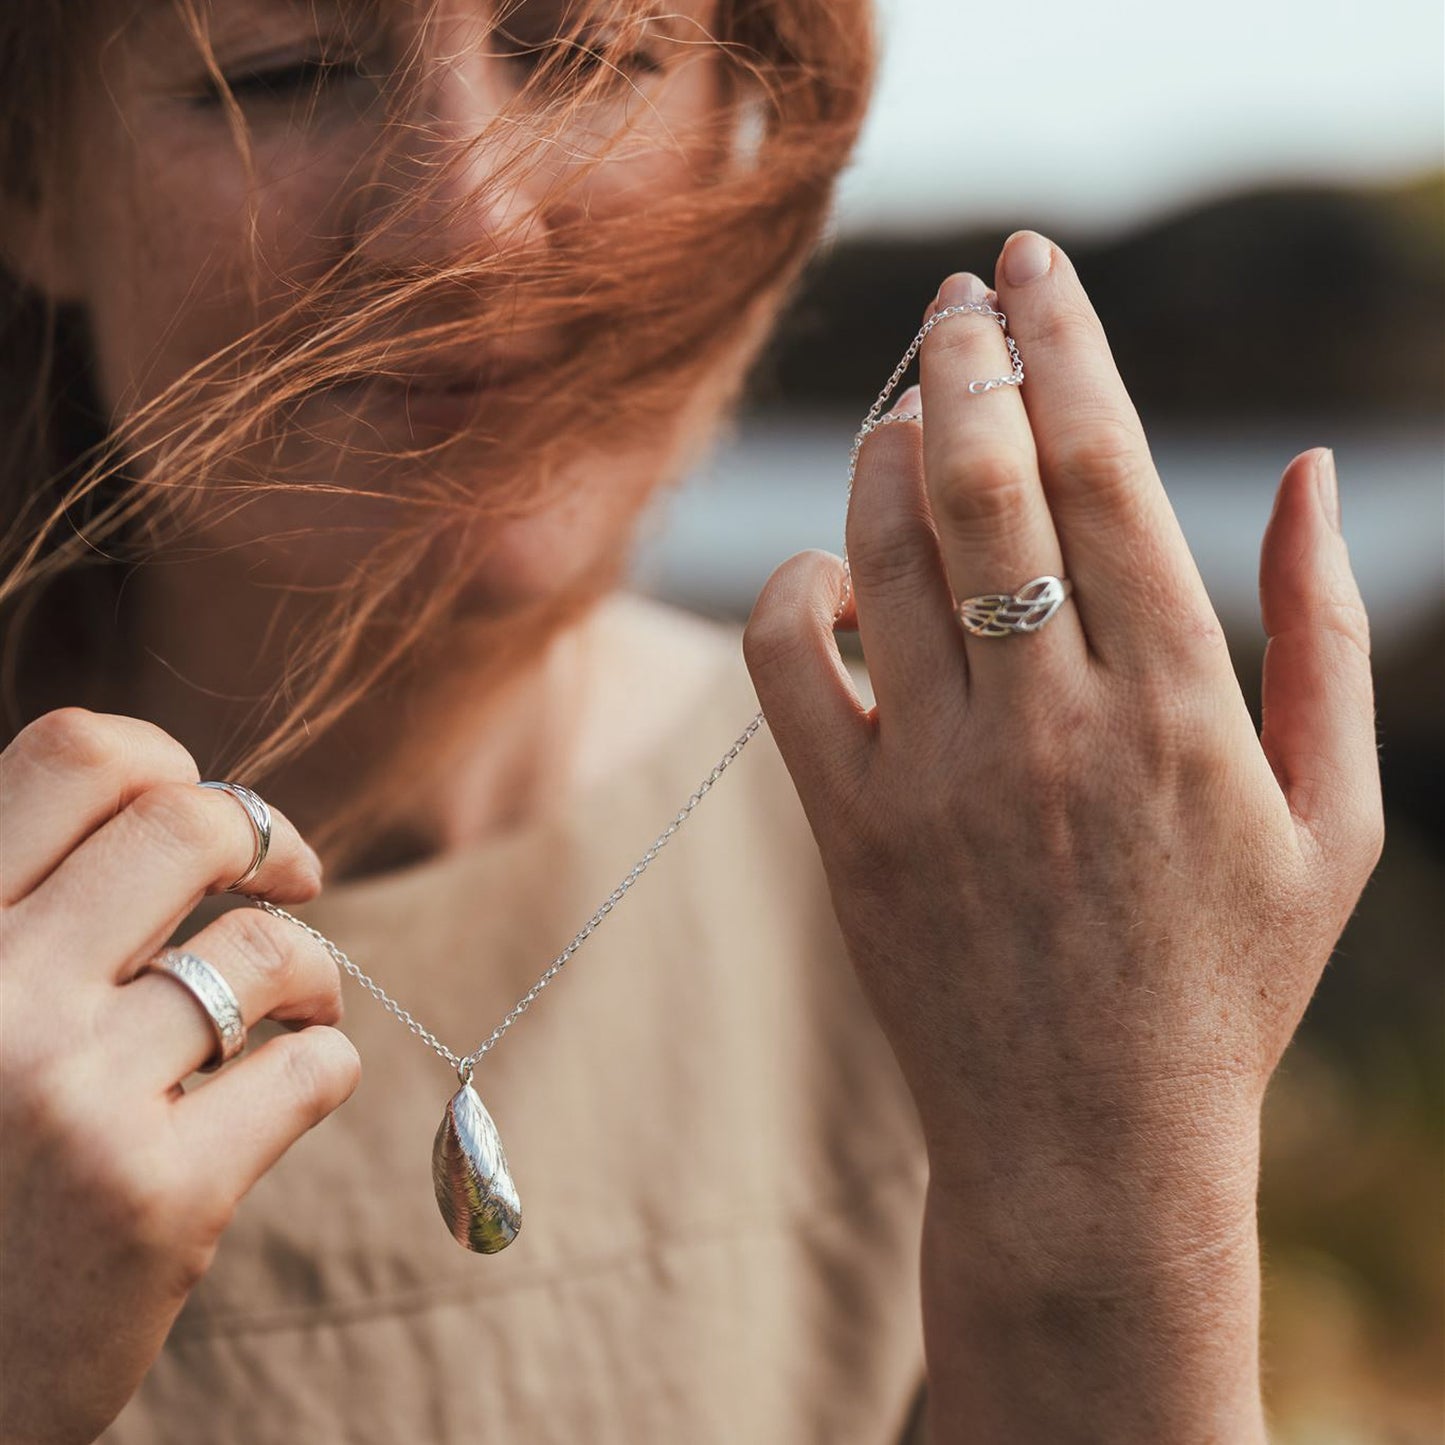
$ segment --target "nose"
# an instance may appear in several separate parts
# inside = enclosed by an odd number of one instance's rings
[[[527,126],[504,123],[490,128],[513,91],[479,13],[487,8],[470,3],[464,15],[438,5],[412,46],[402,39],[415,73],[404,78],[405,107],[385,128],[369,181],[358,190],[353,224],[358,250],[376,265],[407,265],[454,260],[459,252],[545,243],[547,224],[538,201],[546,189],[539,155],[525,155]]]

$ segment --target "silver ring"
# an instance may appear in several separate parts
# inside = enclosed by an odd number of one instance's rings
[[[272,835],[272,817],[269,807],[259,795],[245,786],[230,781],[201,781],[198,786],[227,792],[243,806],[252,825],[255,835],[255,850],[249,866],[237,879],[227,886],[227,891],[236,891],[252,880],[260,869],[268,854]]]
[[[984,637],[1001,637],[1011,634],[1037,631],[1055,615],[1072,590],[1071,581],[1046,574],[1021,586],[1016,593],[988,594],[967,598],[958,604],[957,615],[964,628],[973,635]]]
[[[246,1043],[246,1031],[239,1001],[223,975],[208,962],[196,955],[168,948],[148,965],[146,969],[165,973],[183,985],[198,1002],[208,1017],[217,1037],[217,1049],[200,1068],[202,1072],[212,1072],[242,1052]]]

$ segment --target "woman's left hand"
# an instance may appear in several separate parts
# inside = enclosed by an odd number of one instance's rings
[[[1383,837],[1366,620],[1340,532],[1330,453],[1307,451],[1286,467],[1264,541],[1260,579],[1266,633],[1262,734],[1255,731],[1217,621],[1095,314],[1066,255],[1033,232],[1011,236],[997,270],[998,300],[1026,367],[1025,384],[971,395],[966,383],[1011,370],[1000,326],[977,312],[944,319],[921,348],[922,424],[891,424],[864,444],[846,527],[856,615],[877,707],[859,702],[832,636],[844,578],[838,558],[809,551],[782,565],[759,596],[744,651],[764,710],[813,828],[855,968],[917,1103],[932,1165],[931,1198],[981,1241],[980,1279],[1012,1259],[1021,1274],[1088,1271],[1113,1252],[1202,1259],[1234,1232],[1252,1241],[1258,1114],[1263,1092],[1380,851]],[[954,599],[1012,590],[1046,573],[1071,579],[1073,595],[1038,632],[991,639],[965,633]],[[935,306],[985,298],[981,281],[951,276]]]

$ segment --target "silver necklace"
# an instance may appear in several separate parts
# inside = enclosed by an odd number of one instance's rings
[[[766,721],[759,710],[646,851],[479,1048],[461,1056],[449,1048],[316,928],[271,902],[253,897],[253,904],[299,927],[322,946],[338,966],[455,1071],[461,1084],[448,1103],[433,1143],[432,1172],[439,1209],[454,1239],[473,1251],[490,1255],[503,1249],[519,1234],[521,1206],[495,1123],[471,1083],[475,1068],[615,908]],[[932,328],[950,317],[970,311],[988,315],[1002,327],[1013,366],[1010,375],[968,383],[972,394],[1023,383],[1023,364],[1004,315],[982,302],[969,302],[940,309],[922,326],[867,413],[854,438],[847,467],[847,498],[851,498],[859,456],[867,436],[884,425],[920,419],[918,412],[881,412]],[[851,594],[851,575],[845,548],[843,594],[833,620],[842,616]]]

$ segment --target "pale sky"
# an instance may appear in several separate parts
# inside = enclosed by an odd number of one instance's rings
[[[1301,178],[1353,180],[1394,178],[1441,165],[1445,114],[1445,6],[1438,0],[1032,0],[984,5],[961,0],[879,0],[886,51],[880,88],[854,167],[844,181],[838,216],[844,231],[914,231],[974,221],[1045,229],[1059,217],[1074,231],[1119,229],[1196,197],[1228,192],[1243,182]]]

